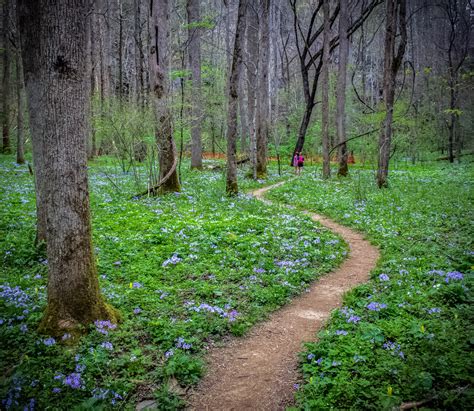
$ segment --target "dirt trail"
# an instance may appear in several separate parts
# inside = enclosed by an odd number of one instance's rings
[[[194,392],[190,395],[188,405],[190,410],[282,410],[293,402],[294,384],[298,379],[298,362],[297,353],[301,350],[303,342],[314,341],[317,332],[329,316],[331,311],[340,305],[344,292],[368,280],[370,271],[374,268],[379,255],[378,249],[365,240],[362,235],[327,218],[313,213],[305,212],[309,216],[343,237],[350,247],[350,254],[338,269],[330,273],[313,283],[309,292],[293,299],[291,303],[274,312],[267,321],[256,326],[243,338],[233,338],[223,347],[212,348],[207,356],[208,366],[207,374]],[[254,191],[253,196],[267,203],[271,202],[262,198],[265,192],[282,184],[277,184]]]

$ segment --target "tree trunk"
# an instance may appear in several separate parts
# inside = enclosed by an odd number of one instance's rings
[[[377,176],[377,184],[379,188],[388,187],[388,173],[391,145],[393,115],[396,80],[396,76],[400,67],[405,51],[407,41],[406,22],[406,0],[387,0],[386,7],[386,29],[384,51],[384,89],[383,94],[386,113],[385,118],[382,124],[379,139],[379,154]],[[400,31],[400,40],[396,55],[395,54],[395,46],[397,31],[397,26]]]
[[[144,63],[143,42],[142,35],[141,0],[134,0],[135,18],[134,26],[135,48],[135,59],[136,79],[135,83],[136,87],[136,101],[139,107],[143,109],[145,105],[144,88]]]
[[[119,102],[122,103],[123,101],[123,47],[123,7],[122,0],[118,0],[118,14],[119,28],[118,51],[118,88]]]
[[[322,139],[323,161],[323,168],[322,175],[324,179],[329,178],[331,173],[330,166],[330,158],[329,153],[330,147],[329,124],[329,68],[330,60],[329,62],[330,52],[329,48],[330,32],[330,11],[329,0],[323,0],[323,16],[324,20],[323,41],[322,70],[321,74],[322,88]]]
[[[448,126],[448,152],[449,162],[452,163],[454,162],[454,154],[456,135],[456,123],[457,117],[454,110],[456,109],[456,81],[452,72],[454,70],[450,69],[449,87],[450,87],[450,103],[449,101],[450,112]]]
[[[37,185],[47,220],[48,294],[48,305],[39,329],[58,337],[67,332],[80,333],[84,326],[98,319],[117,319],[114,310],[105,304],[100,294],[91,236],[91,226],[87,174],[86,141],[87,119],[87,107],[90,91],[90,80],[85,71],[87,56],[87,22],[88,2],[77,0],[59,4],[45,0],[19,0],[19,19],[26,87],[28,98],[34,155],[39,157],[39,161],[35,162]]]
[[[99,22],[98,26],[99,30],[100,52],[100,93],[102,114],[104,114],[105,108],[105,100],[110,97],[110,83],[111,73],[110,60],[111,56],[110,49],[110,25],[109,20],[106,15],[108,8],[108,0],[96,0],[99,8]]]
[[[246,29],[246,67],[247,81],[248,115],[250,155],[251,162],[252,176],[255,180],[257,177],[257,170],[256,172],[257,160],[256,129],[255,124],[256,106],[257,75],[259,50],[258,33],[259,24],[257,11],[254,8],[256,3],[247,5],[246,20],[247,20]]]
[[[11,69],[10,65],[11,55],[11,49],[9,36],[10,26],[9,22],[10,18],[11,0],[5,0],[3,7],[3,62],[2,101],[3,105],[2,116],[2,152],[5,154],[10,154],[11,150],[10,141],[10,85]]]
[[[256,166],[257,178],[262,178],[266,177],[267,171],[267,152],[269,124],[269,87],[268,83],[269,65],[270,39],[269,33],[270,5],[270,0],[262,0],[261,5],[262,9],[259,28],[260,28],[259,51],[258,82],[258,101],[256,113],[256,134],[257,156],[257,162]]]
[[[241,136],[241,143],[240,148],[242,153],[248,152],[247,146],[249,131],[248,124],[247,120],[248,120],[247,108],[248,104],[245,100],[246,90],[246,73],[243,64],[240,65],[239,82],[239,111]],[[246,21],[246,19],[243,20]]]
[[[339,165],[338,176],[347,176],[348,172],[348,156],[346,143],[344,143],[346,140],[345,113],[346,93],[347,63],[349,51],[349,40],[347,36],[347,31],[349,23],[348,8],[348,0],[340,0],[339,31],[340,46],[339,47],[339,61],[336,97],[337,97],[336,117],[337,133],[338,141],[340,145],[339,150]]]
[[[151,47],[149,55],[150,83],[153,93],[153,100],[156,123],[155,133],[159,155],[159,163],[160,169],[159,176],[160,180],[158,183],[160,193],[180,191],[180,187],[177,169],[177,154],[172,132],[172,116],[170,108],[169,71],[169,48],[170,36],[168,23],[169,21],[169,11],[168,0],[153,0],[151,3],[150,16],[151,20],[150,29]]]
[[[242,57],[242,40],[244,33],[243,27],[247,5],[247,0],[239,0],[237,22],[231,68],[230,72],[228,89],[229,97],[227,120],[227,160],[226,183],[226,193],[230,196],[238,195],[237,169],[236,152],[237,130],[238,89],[239,78],[238,79]]]
[[[99,79],[100,71],[98,43],[98,34],[97,11],[94,7],[89,17],[89,42],[90,52],[88,58],[90,58],[90,74],[92,97],[95,97],[99,92]],[[90,133],[91,139],[88,148],[88,159],[93,160],[97,153],[96,130],[93,121],[95,116],[94,107],[94,99],[91,99],[90,104],[90,116],[92,123],[90,126]]]
[[[24,88],[23,69],[21,59],[21,48],[19,42],[17,45],[16,59],[17,93],[17,102],[18,106],[17,119],[17,147],[16,162],[19,164],[25,164],[24,151],[24,115],[25,107],[23,95],[24,93]]]
[[[201,31],[199,27],[200,21],[200,9],[199,0],[187,0],[188,30],[188,51],[189,63],[192,74],[192,92],[191,97],[192,103],[191,118],[191,138],[192,142],[191,151],[191,168],[202,169],[202,151],[201,130],[202,110],[201,106],[202,102],[201,91],[201,62],[200,35]]]

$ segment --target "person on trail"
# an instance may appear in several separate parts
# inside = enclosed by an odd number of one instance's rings
[[[301,152],[296,152],[294,157],[293,160],[293,164],[295,168],[295,173],[296,175],[300,175],[301,173],[301,169],[303,168],[304,164],[304,157]]]

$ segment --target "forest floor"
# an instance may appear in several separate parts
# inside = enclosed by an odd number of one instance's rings
[[[191,409],[262,410],[277,410],[284,409],[293,403],[295,384],[300,380],[297,353],[301,351],[303,343],[314,339],[317,331],[321,329],[325,320],[329,318],[331,311],[341,305],[343,294],[351,288],[368,280],[370,271],[374,268],[379,256],[378,249],[365,240],[362,235],[329,219],[314,213],[306,213],[314,220],[338,234],[346,241],[350,248],[350,255],[339,268],[320,279],[304,294],[296,298],[288,305],[273,313],[267,321],[255,327],[249,334],[242,338],[231,338],[225,346],[212,349],[207,357],[208,367],[207,374],[190,397],[189,405]],[[268,203],[263,197],[264,193],[283,184],[280,183],[253,191],[255,197]]]

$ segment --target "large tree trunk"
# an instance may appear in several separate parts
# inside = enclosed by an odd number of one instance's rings
[[[48,305],[39,329],[59,337],[67,332],[81,333],[81,326],[98,319],[115,319],[115,312],[105,304],[100,294],[91,236],[91,225],[88,189],[86,148],[87,108],[90,91],[90,80],[85,71],[87,56],[87,22],[88,2],[77,0],[59,4],[46,0],[19,0],[18,8],[24,68],[36,169],[37,188],[40,192],[41,206],[46,210],[47,226],[46,232],[48,265]]]
[[[99,20],[98,29],[99,27],[100,57],[100,94],[102,115],[105,109],[105,100],[110,97],[111,66],[110,62],[111,56],[111,46],[110,25],[109,18],[106,14],[108,11],[108,0],[97,0],[99,11],[99,16],[97,16]]]
[[[329,60],[330,52],[329,48],[330,34],[330,11],[329,0],[323,0],[323,16],[324,20],[323,41],[322,70],[321,74],[322,88],[322,139],[323,161],[322,177],[326,179],[330,177],[331,170],[330,169],[330,157],[329,153],[330,147],[329,124],[329,66],[330,62]]]
[[[248,151],[247,147],[249,131],[248,125],[247,104],[245,97],[246,93],[246,75],[245,68],[243,64],[240,65],[239,82],[239,110],[241,141],[240,147],[242,154]],[[246,19],[243,20],[246,21]]]
[[[258,59],[259,52],[258,33],[259,24],[257,11],[255,10],[256,4],[249,4],[246,13],[246,63],[247,85],[248,111],[247,109],[248,118],[250,154],[252,173],[253,178],[257,179],[257,173],[256,169],[257,165],[256,124],[256,99],[257,81]]]
[[[262,0],[261,5],[262,9],[259,28],[260,28],[259,51],[258,84],[258,101],[256,113],[256,134],[257,156],[257,162],[256,166],[257,178],[262,178],[266,177],[267,171],[267,152],[269,125],[269,91],[268,87],[269,61],[270,46],[269,25],[270,13],[269,15],[270,5],[270,0]]]
[[[145,105],[144,88],[144,55],[143,50],[142,27],[142,21],[141,0],[134,0],[135,19],[134,24],[135,63],[136,75],[135,83],[136,91],[136,101],[139,107],[143,109]]]
[[[23,68],[21,60],[21,48],[19,42],[17,45],[16,59],[17,93],[17,136],[17,142],[16,161],[19,165],[25,163],[24,152],[24,115],[25,107],[23,93],[24,95],[24,89]]]
[[[119,102],[122,103],[123,101],[123,90],[124,86],[123,81],[123,57],[124,51],[123,42],[124,44],[123,25],[124,20],[123,17],[123,5],[122,0],[118,0],[118,14],[119,30],[118,37],[119,35],[118,42],[118,86],[117,84],[118,90]]]
[[[227,159],[226,182],[226,193],[231,196],[238,195],[237,169],[236,152],[237,130],[238,89],[240,67],[242,59],[242,40],[244,33],[243,27],[247,5],[247,0],[239,0],[237,22],[232,62],[229,79],[229,88],[228,86],[229,98],[227,120]]]
[[[386,7],[386,29],[384,51],[384,78],[383,82],[384,86],[383,94],[386,113],[384,121],[383,121],[379,138],[379,152],[377,176],[377,184],[379,188],[388,186],[388,173],[391,147],[392,127],[396,80],[396,79],[404,54],[407,41],[406,22],[406,0],[387,0]],[[398,26],[400,30],[400,41],[395,55],[395,45]]]
[[[11,70],[10,66],[11,54],[11,49],[9,36],[10,26],[10,16],[11,0],[5,0],[3,6],[3,61],[2,98],[3,107],[2,112],[2,152],[8,155],[11,151],[10,138],[10,91],[11,83],[10,85]]]
[[[339,160],[339,165],[338,176],[346,176],[348,173],[348,165],[347,163],[348,157],[346,141],[345,113],[346,93],[347,65],[349,50],[349,40],[347,34],[347,30],[349,25],[348,6],[348,0],[340,0],[339,31],[340,46],[339,47],[339,61],[337,85],[336,95],[337,99],[336,108],[336,120],[338,141],[340,145],[338,158]]]
[[[98,32],[98,11],[94,7],[89,17],[89,42],[90,52],[89,56],[90,60],[90,75],[92,95],[94,97],[99,94],[100,79],[99,81],[100,72]],[[96,130],[94,124],[90,124],[90,133],[91,139],[88,145],[88,159],[92,160],[97,154]],[[91,119],[95,117],[94,106],[93,100],[90,101],[90,115]]]
[[[172,122],[170,106],[169,63],[169,48],[170,36],[168,23],[169,21],[169,9],[168,0],[152,0],[150,12],[151,20],[150,29],[151,47],[149,55],[150,82],[153,94],[153,100],[156,123],[155,133],[159,154],[159,164],[160,168],[159,177],[158,188],[157,192],[163,193],[179,191],[180,187],[177,169],[177,163],[178,159],[172,132]]]
[[[199,0],[187,0],[188,30],[188,51],[189,63],[192,75],[192,92],[191,97],[192,101],[191,137],[192,142],[191,151],[191,168],[202,169],[202,152],[201,129],[200,125],[202,120],[202,110],[201,106],[202,102],[201,93],[201,62],[200,39],[200,30],[199,26],[200,20],[200,9]]]

